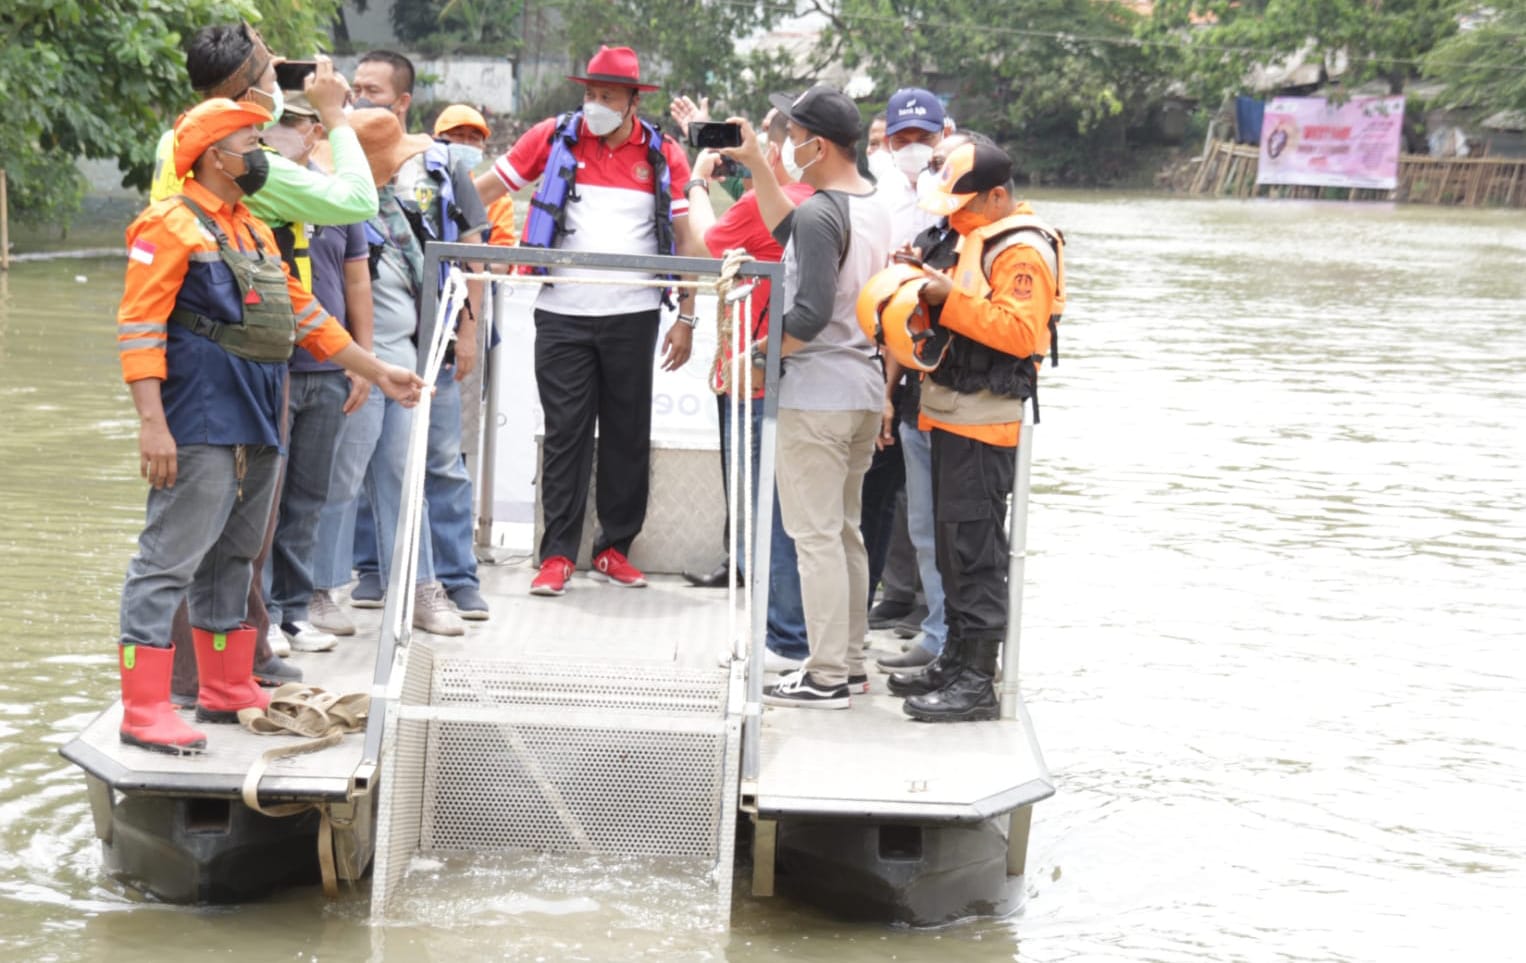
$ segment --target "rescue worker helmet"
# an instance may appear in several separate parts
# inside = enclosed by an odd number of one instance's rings
[[[924,276],[918,280],[902,284],[884,305],[880,312],[880,324],[885,347],[902,367],[924,372],[936,370],[948,349],[948,340],[945,334],[933,324],[929,307],[921,297],[921,293],[927,282]]]
[[[874,344],[884,345],[885,341],[881,329],[881,310],[902,285],[924,277],[920,268],[907,263],[895,263],[878,272],[867,281],[858,296],[856,310],[858,321],[866,337]]]

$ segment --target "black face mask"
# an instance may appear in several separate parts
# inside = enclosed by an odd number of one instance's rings
[[[266,184],[269,172],[269,162],[266,152],[262,149],[257,147],[238,155],[244,162],[245,172],[232,178],[246,196],[255,194]]]

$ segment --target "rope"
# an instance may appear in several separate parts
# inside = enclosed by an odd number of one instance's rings
[[[260,805],[259,785],[268,766],[277,760],[322,750],[340,743],[345,734],[362,731],[369,711],[370,697],[361,693],[343,696],[300,684],[286,684],[275,690],[267,709],[244,709],[239,711],[239,721],[248,731],[260,735],[289,733],[311,737],[303,742],[266,751],[252,763],[242,783],[242,799],[249,809],[270,817],[289,817],[315,810],[319,813],[318,856],[324,894],[330,898],[338,897],[338,876],[333,835],[334,821],[329,804],[308,802]]]

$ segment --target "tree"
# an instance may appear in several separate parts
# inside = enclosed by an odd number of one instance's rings
[[[1110,146],[1122,146],[1124,130],[1142,123],[1152,100],[1166,85],[1156,48],[1140,44],[1133,35],[1141,17],[1126,5],[1107,0],[810,0],[815,11],[826,17],[832,28],[823,33],[821,62],[866,68],[882,97],[902,86],[922,86],[951,97],[950,107],[960,123],[1014,145],[1022,168],[1033,176],[1071,180],[1105,179],[1115,158],[1105,157]]]
[[[435,51],[489,50],[498,54],[509,54],[518,48],[524,0],[396,0],[391,10],[391,19],[398,38],[420,50]]]
[[[78,158],[116,159],[127,187],[146,188],[152,169],[154,148],[160,134],[195,97],[186,77],[183,40],[201,26],[247,19],[260,23],[262,9],[272,14],[260,27],[274,50],[310,52],[319,45],[340,0],[137,0],[7,0],[0,12],[0,89],[6,93],[6,120],[0,127],[0,167],[7,169],[11,202],[19,221],[65,221],[77,210],[84,186],[74,164]]]
[[[1386,81],[1392,94],[1402,93],[1408,81],[1418,77],[1421,60],[1435,45],[1456,32],[1457,16],[1467,0],[1160,0],[1143,34],[1154,42],[1182,42],[1190,75],[1205,100],[1214,101],[1245,88],[1244,78],[1253,68],[1300,56],[1308,62],[1330,65],[1343,61],[1348,65],[1340,81],[1349,87],[1374,79]]]
[[[1466,27],[1433,48],[1425,58],[1424,74],[1445,83],[1445,89],[1440,99],[1451,104],[1475,106],[1489,112],[1500,110],[1526,111],[1526,0],[1492,0],[1487,12],[1477,14],[1466,23]]]
[[[766,94],[748,73],[749,66],[765,67],[773,62],[765,55],[744,56],[735,51],[734,42],[774,23],[783,8],[767,1],[755,4],[710,2],[706,0],[680,0],[659,4],[644,0],[561,0],[563,33],[572,62],[580,69],[603,43],[630,46],[639,52],[644,74],[658,78],[662,88],[643,98],[643,110],[654,116],[664,116],[669,99],[680,94],[707,95],[730,110],[756,110]]]

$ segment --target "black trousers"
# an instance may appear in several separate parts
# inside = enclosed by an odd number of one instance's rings
[[[562,556],[575,560],[581,540],[598,427],[596,506],[599,528],[594,541],[594,554],[612,547],[626,555],[643,525],[648,502],[653,361],[660,321],[658,310],[602,316],[565,315],[536,309],[535,370],[545,424],[540,497],[544,520],[539,559]]]
[[[993,446],[936,428],[931,431],[932,470],[935,511],[935,545],[937,564],[943,583],[948,638],[970,642],[1003,640],[1008,614],[1008,538],[1006,524],[1006,502],[1012,488],[1015,470],[1015,448]]]
[[[898,443],[875,451],[862,485],[860,530],[865,544],[869,568],[869,591],[866,605],[871,606],[882,576],[892,541],[897,515],[897,496],[901,494],[904,505],[905,467],[901,447]]]

